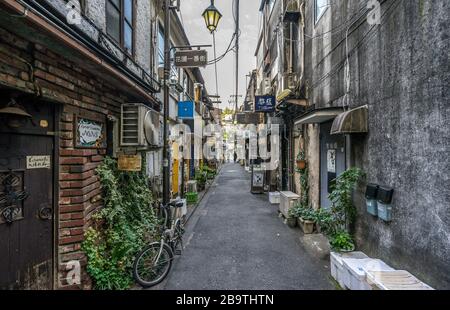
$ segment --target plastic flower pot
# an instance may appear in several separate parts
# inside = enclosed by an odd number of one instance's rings
[[[287,225],[292,228],[296,227],[297,223],[297,219],[295,218],[287,218],[286,221]]]
[[[296,161],[297,167],[300,170],[302,170],[306,168],[306,161],[304,160],[298,160]]]

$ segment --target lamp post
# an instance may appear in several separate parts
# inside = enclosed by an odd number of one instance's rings
[[[211,5],[206,9],[205,10],[202,15],[204,18],[206,25],[206,26],[213,36],[214,56],[215,73],[215,77],[216,95],[218,95],[218,81],[217,62],[216,49],[215,32],[222,15],[217,9],[214,5],[214,0],[211,0]]]
[[[211,5],[207,8],[205,10],[202,15],[205,20],[206,25],[209,31],[212,33],[216,30],[219,22],[222,16],[222,15],[217,9],[214,5],[214,0],[211,0]]]

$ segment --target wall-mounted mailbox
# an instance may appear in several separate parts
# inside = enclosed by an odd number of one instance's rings
[[[392,206],[391,204],[394,190],[391,188],[385,187],[381,187],[381,185],[378,189],[377,196],[378,213],[378,217],[387,222],[391,221],[392,219]]]
[[[378,216],[377,195],[379,186],[375,184],[368,184],[366,188],[366,193],[365,193],[367,212],[372,215],[375,216]]]

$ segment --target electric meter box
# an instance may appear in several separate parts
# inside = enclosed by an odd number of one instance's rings
[[[374,216],[377,216],[378,214],[377,195],[379,186],[375,184],[368,184],[366,187],[365,197],[366,201],[366,209],[368,213]]]

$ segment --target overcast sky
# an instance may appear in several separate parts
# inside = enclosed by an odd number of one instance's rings
[[[244,96],[238,100],[240,105],[245,95],[246,87],[246,75],[255,68],[256,61],[254,55],[258,37],[260,16],[259,11],[260,0],[240,0],[240,25],[241,33],[240,37],[239,76],[239,94]],[[181,0],[181,15],[187,35],[192,45],[199,44],[212,44],[212,37],[206,27],[203,19],[201,15],[205,9],[210,5],[210,0]],[[228,101],[235,92],[235,52],[229,52],[226,57],[217,64],[218,76],[218,89],[222,102],[220,108],[231,107]],[[223,16],[219,24],[216,34],[216,41],[217,57],[225,52],[227,47],[234,32],[235,27],[232,12],[233,0],[215,0],[215,6],[221,12]],[[202,73],[204,77],[208,93],[214,95],[215,93],[215,82],[214,65],[210,65],[206,69],[202,69]],[[213,60],[213,51],[212,48],[208,50],[208,59]]]

